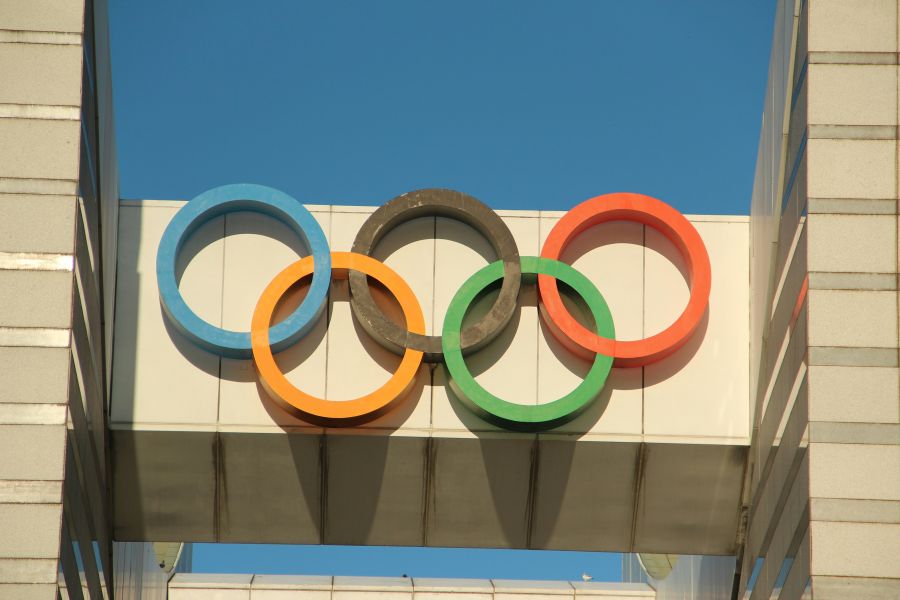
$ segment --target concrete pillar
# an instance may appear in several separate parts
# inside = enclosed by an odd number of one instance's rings
[[[0,161],[0,387],[0,598],[56,599],[63,518],[63,485],[65,473],[69,389],[73,385],[70,348],[73,296],[81,115],[83,1],[79,0],[0,0]],[[63,564],[70,572],[74,564]]]
[[[809,431],[809,568],[815,600],[843,598],[900,598],[900,442],[900,394],[898,390],[898,229],[897,216],[898,134],[898,0],[809,0],[808,177],[809,213],[808,217]]]
[[[746,492],[746,519],[738,597],[767,598],[777,589],[781,599],[900,598],[900,450],[900,393],[898,389],[898,90],[898,0],[780,0],[778,9],[751,222],[753,272],[751,309],[758,352],[754,352],[756,414],[752,456]]]

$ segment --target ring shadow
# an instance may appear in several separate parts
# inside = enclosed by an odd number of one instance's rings
[[[208,246],[221,240],[226,245],[229,237],[240,235],[252,235],[271,238],[289,248],[299,258],[309,254],[307,247],[288,226],[269,216],[247,211],[240,211],[223,215],[222,235],[211,235],[209,230],[217,220],[204,224],[187,239],[176,260],[175,271],[176,284],[179,286],[187,268],[195,256]],[[224,369],[220,363],[216,371],[212,373],[208,358],[211,353],[199,348],[183,336],[171,322],[162,307],[161,299],[160,306],[167,333],[179,352],[196,367],[211,375],[234,381],[249,381],[248,377],[243,374],[251,370],[245,369]],[[305,290],[300,297],[296,297],[297,286],[292,286],[276,310],[272,323],[277,323],[298,307],[305,295]],[[220,359],[224,361],[230,361],[246,363],[248,359]],[[291,310],[280,308],[283,303]],[[310,335],[319,328],[317,323]],[[309,356],[299,357],[305,359]]]
[[[373,251],[374,257],[384,260],[399,248],[414,241],[429,239],[428,230],[434,232],[432,237],[465,244],[488,262],[496,259],[496,254],[486,239],[465,223],[444,217],[439,227],[436,217],[422,217],[401,224],[383,237]],[[246,363],[244,359],[222,359],[214,373],[206,352],[190,342],[173,325],[164,313],[163,319],[168,335],[180,353],[196,367],[211,375],[235,382],[250,382],[256,379],[254,370],[245,368],[227,368],[225,362]],[[283,371],[290,371],[308,359],[326,336],[331,317],[333,301],[349,301],[349,286],[332,284],[323,325],[321,319],[301,341],[278,353],[278,362]],[[225,217],[225,237],[241,234],[262,235],[271,237],[284,244],[300,256],[306,253],[304,245],[289,228],[270,218],[252,213],[238,213],[254,217],[239,219]],[[512,343],[520,320],[521,304],[509,324],[494,341],[469,357],[473,376],[479,376],[504,355]],[[708,324],[708,310],[697,330],[682,349],[656,364],[662,368],[653,369],[653,380],[643,385],[657,383],[675,374],[688,364],[702,343]],[[634,233],[602,224],[593,229],[606,229],[600,243],[582,233],[572,240],[561,257],[570,264],[591,250],[611,244],[634,242]],[[590,363],[574,356],[557,341],[546,326],[542,314],[539,320],[541,333],[557,360],[576,376],[584,377],[590,368]],[[353,319],[354,331],[364,350],[382,368],[389,372],[396,368],[396,355],[386,351]],[[669,260],[687,281],[688,276],[683,258],[672,243],[658,235],[656,240],[644,233],[646,248],[654,250]],[[305,281],[294,285],[279,302],[272,323],[277,323],[298,306],[305,296],[309,284]],[[497,289],[490,289],[474,302],[464,321],[464,326],[473,323],[490,309],[485,299],[496,297]],[[402,327],[405,323],[398,305],[385,293],[373,295],[387,317]],[[180,254],[176,266],[176,281],[180,282],[192,257],[214,240],[191,246],[190,242]],[[598,400],[604,408],[597,412],[591,426],[602,416],[613,389],[636,389],[626,378],[615,377],[616,368],[609,377],[621,386],[605,386]],[[592,320],[586,317],[583,302],[579,310],[571,310],[574,295],[563,293],[563,298],[573,315],[587,326],[592,326]],[[259,391],[268,411],[281,409],[258,384]],[[459,414],[464,408],[451,392],[453,410]],[[432,228],[417,226],[416,222],[425,219],[432,221]],[[381,285],[369,277],[373,289],[381,289]],[[407,417],[413,409],[407,406]]]
[[[602,391],[579,417],[578,431],[591,431],[606,411],[614,391],[642,389],[646,386],[673,376],[692,360],[706,336],[709,320],[708,307],[699,325],[684,345],[674,353],[658,362],[650,380],[645,380],[645,370],[641,368],[639,377],[633,376],[634,369],[613,368]],[[542,489],[539,483],[534,503],[540,503],[540,508],[523,509],[531,517],[525,528],[532,534],[525,539],[528,548],[545,548],[550,541],[563,507],[563,491],[567,486],[574,460],[578,434],[573,432],[571,437],[558,440],[554,455],[553,470],[556,483],[553,490]],[[543,312],[538,320],[541,334],[557,361],[572,373],[584,379],[592,363],[573,354],[557,340],[545,323]],[[507,460],[498,460],[491,448],[491,433],[503,430],[483,422],[478,427],[468,426],[479,439],[489,483],[502,480],[502,474],[511,468]],[[501,527],[508,540],[522,540],[522,523],[511,517],[509,501],[518,502],[522,499],[509,499],[509,494],[491,483],[491,495]],[[506,330],[495,342],[470,358],[473,375],[477,375],[503,356],[513,338]],[[597,247],[614,243],[633,243],[633,237],[620,230],[618,235],[605,235],[601,244],[589,243],[585,236],[579,236],[563,255],[563,259],[570,264]],[[559,285],[561,295],[571,314],[586,327],[593,329],[593,321],[583,302],[564,285]],[[645,254],[648,248],[657,251],[672,262],[685,280],[689,279],[682,257],[667,239],[655,244],[651,238],[651,244],[644,240]],[[471,423],[474,416],[455,395],[450,387],[446,386],[451,407],[463,423]],[[541,434],[536,434],[534,442],[538,458]],[[534,525],[538,515],[543,515],[540,529]],[[539,457],[530,469],[538,469],[541,462]],[[515,327],[520,323],[517,316],[511,325]],[[539,472],[532,476],[541,479]],[[546,431],[551,434],[559,428]]]
[[[384,263],[393,253],[407,245],[424,240],[440,240],[454,242],[462,245],[477,253],[488,264],[498,260],[497,254],[487,239],[470,226],[460,221],[447,217],[436,217],[426,216],[403,222],[387,233],[371,250],[372,257]],[[395,324],[402,327],[405,322],[396,318],[400,313],[389,314],[385,312],[385,316]],[[370,286],[377,285],[377,281],[368,276]],[[429,222],[430,226],[422,227],[423,222]],[[434,336],[439,336],[439,332],[433,332]],[[383,304],[375,298],[377,304]],[[487,308],[482,314],[487,314]]]
[[[256,382],[257,390],[265,409],[276,422],[283,421],[286,407],[271,398],[258,381],[254,369],[248,367],[250,360],[221,358],[210,365],[210,353],[196,346],[176,329],[166,315],[160,303],[160,308],[167,333],[178,351],[194,366],[210,375],[230,381],[243,383]],[[347,282],[337,281],[330,286],[328,306],[323,316],[306,337],[276,355],[277,361],[283,372],[289,372],[308,359],[325,338],[331,318],[333,302],[350,300]],[[225,237],[237,234],[253,234],[271,237],[290,247],[298,256],[306,253],[303,245],[290,230],[268,217],[247,213],[255,218],[226,220]],[[392,408],[389,415],[383,415],[366,424],[367,427],[395,429],[403,424],[415,408],[415,404],[406,400],[422,396],[426,378],[430,382],[430,370],[423,365],[401,401]],[[430,238],[422,229],[409,222],[400,225],[380,242],[375,255],[385,257],[412,240]],[[353,325],[357,339],[367,354],[384,370],[390,372],[396,369],[399,359],[372,339],[354,318]],[[301,303],[309,287],[307,278],[290,288],[277,305],[272,322],[277,323],[287,316]],[[398,304],[377,281],[370,278],[374,298],[387,317],[404,327],[405,320]],[[217,240],[213,238],[191,245],[191,239],[180,254],[176,269],[176,280],[180,282],[191,259],[206,246]],[[315,426],[289,410],[289,414],[297,420],[296,426]],[[429,232],[434,231],[433,227],[426,228]]]
[[[317,324],[312,338],[308,337],[277,354],[276,359],[283,372],[289,372],[304,362],[318,347],[327,334],[335,302],[349,302],[349,287],[346,280],[333,281],[329,294],[327,322]],[[396,429],[403,425],[412,413],[416,405],[408,400],[421,396],[427,378],[430,382],[430,377],[423,373],[423,366],[419,371],[405,392],[391,407],[386,413],[359,425],[365,428]],[[397,369],[400,359],[372,339],[365,330],[356,320],[352,319],[354,333],[356,340],[370,358],[387,373],[392,373]],[[406,326],[400,306],[380,283],[373,282],[372,290],[374,298],[385,313],[397,319],[400,324]],[[279,411],[287,411],[293,416],[304,423],[308,423],[304,418],[290,407],[270,398],[258,381],[257,387],[266,409],[274,420],[279,416]],[[288,306],[278,309],[286,315],[290,313],[293,305],[299,303],[298,298],[293,298]],[[328,423],[311,424],[328,428]]]
[[[467,364],[473,377],[478,377],[499,361],[511,346],[521,319],[521,308],[526,307],[537,307],[537,297],[536,286],[532,281],[524,286],[516,312],[508,327],[491,343],[467,357]],[[587,430],[591,429],[603,415],[615,390],[632,390],[642,388],[640,379],[615,376],[626,369],[612,368],[606,384],[595,399],[573,418],[582,418],[586,414],[590,414],[589,421],[583,423]],[[581,379],[586,377],[593,363],[574,354],[558,341],[546,324],[542,311],[538,311],[539,315],[538,321],[540,334],[559,364]],[[474,415],[447,385],[446,389],[450,404],[457,417],[472,433],[506,431],[502,428],[495,426]],[[594,323],[586,304],[564,283],[560,288],[561,296],[573,315],[587,327],[594,328]],[[485,310],[486,299],[497,293],[496,286],[478,296],[467,313],[463,323],[472,318],[472,314]],[[547,433],[567,424],[563,423],[546,431]],[[442,369],[443,378],[447,379],[446,369]]]
[[[334,302],[350,300],[348,286],[332,284],[325,315],[302,341],[277,354],[278,363],[284,371],[290,371],[308,359],[326,336]],[[493,452],[489,433],[503,430],[483,422],[462,405],[449,387],[445,385],[451,406],[458,416],[480,440],[489,482],[504,481],[502,474],[509,467]],[[423,364],[404,400],[390,413],[367,424],[371,428],[394,429],[403,425],[417,405],[408,399],[420,397],[426,382],[436,385],[440,377]],[[521,319],[521,306],[517,306],[516,312],[509,324],[493,342],[469,357],[474,375],[481,374],[504,355],[511,346]],[[656,371],[655,380],[661,381],[680,371],[696,353],[705,337],[709,316],[707,311],[698,329],[682,349],[656,364],[665,367]],[[590,368],[590,363],[572,354],[554,338],[541,316],[538,320],[540,331],[554,356],[569,372],[583,377]],[[616,377],[617,373],[631,370],[613,368],[605,388],[592,404],[596,411],[591,413],[591,426],[597,423],[604,413],[614,390],[642,388],[640,380]],[[404,233],[404,223],[388,234],[372,253],[382,260],[411,240],[428,239],[420,227],[408,227]],[[370,337],[353,317],[354,332],[366,353],[381,367],[389,371],[395,369],[398,359]],[[498,510],[508,502],[509,492],[505,493],[494,484],[491,488],[507,539],[518,539],[522,524],[514,514]],[[221,376],[203,367],[203,362],[192,359],[198,353],[209,354],[192,344],[175,329],[164,314],[163,318],[169,337],[185,358],[211,375]],[[307,286],[301,283],[291,288],[276,308],[273,323],[278,321],[302,301]],[[405,324],[398,307],[374,292],[380,286],[369,277],[375,298],[387,316],[401,325]],[[257,380],[256,387],[264,407],[276,422],[283,421],[284,409],[272,400]],[[493,248],[477,233],[475,238],[483,241],[474,243],[467,237],[464,243],[478,253],[489,263],[496,259]],[[248,382],[256,379],[254,369],[235,370],[237,374],[221,365],[219,371],[229,371],[230,380]],[[373,471],[365,495],[377,498],[382,484],[381,470]],[[576,239],[563,255],[569,263],[598,246],[578,247]],[[461,243],[453,228],[439,227],[435,221],[433,237]],[[269,228],[259,232],[249,228],[242,231],[275,237],[293,249],[301,243],[288,231],[286,240],[273,236]],[[386,461],[388,439],[384,439],[374,451],[371,462],[377,464]],[[680,254],[672,247],[674,257],[661,253],[672,261],[687,280]],[[484,306],[491,293],[473,303],[472,313],[486,312],[490,305]],[[375,502],[366,515],[360,515],[360,521],[371,524],[375,517]],[[190,259],[182,256],[180,262],[185,261],[175,274],[179,282]],[[602,245],[630,241],[611,236]],[[560,286],[564,301],[568,300],[565,286]],[[529,436],[537,443],[539,435],[521,436],[523,442]],[[448,219],[450,223],[466,228],[470,226]],[[479,426],[469,426],[473,419],[483,424]],[[572,314],[578,318],[581,311],[573,309]],[[530,298],[524,306],[534,306]],[[239,232],[226,229],[226,235]],[[287,432],[291,426],[280,425]],[[550,505],[554,502],[542,496]],[[308,425],[301,419],[299,425]]]
[[[594,226],[580,233],[567,245],[559,259],[570,265],[592,250],[615,243],[639,244],[644,247],[645,263],[648,251],[654,252],[664,258],[675,267],[688,286],[690,285],[690,277],[685,260],[682,255],[671,241],[658,231],[643,225],[618,221],[613,221]],[[690,363],[705,338],[708,327],[709,311],[708,306],[695,330],[680,348],[670,355],[654,363],[652,380],[643,382],[644,387],[663,381],[674,375]],[[586,313],[583,309],[580,314],[571,310],[572,295],[567,298],[563,293],[563,300],[573,317],[586,327],[592,330],[594,322],[583,319]],[[550,341],[551,335],[547,338],[552,349],[567,352],[565,348]],[[558,353],[557,357],[563,364],[567,364]],[[635,241],[639,231],[641,242]],[[646,298],[647,292],[645,278],[644,293]],[[561,291],[566,286],[559,286]],[[596,238],[601,238],[599,244]]]

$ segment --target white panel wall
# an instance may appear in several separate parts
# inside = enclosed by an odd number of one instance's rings
[[[289,427],[315,428],[284,413],[260,391],[250,361],[223,360],[197,349],[166,324],[160,308],[155,278],[155,257],[159,237],[181,202],[125,202],[121,208],[117,330],[112,416],[113,428],[192,429],[197,427],[236,431]],[[614,369],[604,392],[590,411],[551,434],[589,435],[592,439],[641,440],[641,436],[704,443],[747,443],[749,436],[748,379],[748,226],[745,217],[694,217],[694,221],[709,250],[713,268],[713,285],[709,313],[697,335],[676,355],[644,369]],[[688,292],[681,259],[670,243],[654,231],[632,223],[611,223],[592,229],[576,239],[563,256],[597,285],[611,307],[619,339],[636,339],[666,327],[683,308]],[[193,236],[183,255],[182,293],[196,312],[213,323],[236,329],[247,328],[256,299],[271,278],[304,251],[286,228],[268,218],[242,212],[212,221]],[[400,359],[379,346],[353,320],[346,281],[333,284],[328,324],[323,320],[309,336],[278,357],[290,380],[306,391],[338,400],[358,396],[385,382]],[[439,332],[448,303],[462,282],[495,257],[489,245],[471,228],[449,219],[422,218],[396,228],[379,244],[375,254],[407,280],[422,304],[429,333]],[[588,366],[561,347],[540,322],[535,287],[522,287],[520,315],[494,343],[469,359],[470,367],[485,388],[511,401],[529,404],[551,401],[575,387]],[[448,398],[443,368],[423,365],[409,401],[393,413],[363,427],[397,434],[426,430],[456,437],[496,430]],[[311,206],[335,251],[346,251],[372,208]],[[501,211],[524,255],[535,255],[562,212]]]

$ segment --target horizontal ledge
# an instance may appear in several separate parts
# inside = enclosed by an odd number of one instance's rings
[[[187,204],[188,200],[180,199],[119,199],[119,207],[151,207],[174,208],[179,208]],[[310,212],[319,213],[342,212],[338,210],[332,211],[332,208],[338,209],[343,207],[329,205],[302,203]],[[345,211],[349,213],[354,211]]]
[[[858,290],[881,291],[892,291],[898,289],[897,273],[863,273],[841,272],[809,272],[809,288],[816,290]]]
[[[20,328],[0,327],[0,346],[24,347],[68,347],[70,340],[70,330],[59,328]]]
[[[0,177],[0,194],[56,195],[77,195],[78,180],[56,179],[14,178],[4,178]]]
[[[303,202],[303,205],[311,212],[321,213],[358,214],[372,214],[379,206],[328,204],[312,204]],[[502,217],[511,218],[560,218],[569,211],[549,210],[519,210],[496,208],[492,210]],[[183,199],[131,199],[120,199],[119,205],[131,207],[158,207],[179,208],[188,202]],[[750,215],[720,215],[698,214],[686,214],[685,216],[690,222],[750,223]],[[577,200],[572,206],[576,206]]]
[[[314,426],[249,426],[200,423],[195,424],[177,423],[142,423],[115,421],[108,424],[109,430],[119,432],[204,434],[217,433],[232,434],[297,435],[320,435],[328,437],[359,436],[406,438],[423,438],[485,440],[518,440],[529,439],[586,443],[638,443],[668,445],[676,444],[720,446],[750,446],[750,436],[692,436],[684,435],[566,433],[549,431],[538,433],[528,433],[500,430],[484,430],[404,428],[400,429],[367,427],[325,428]]]
[[[809,134],[809,139],[852,139],[875,140],[893,140],[897,139],[897,127],[893,125],[845,125],[823,124],[810,124],[808,128]]]
[[[0,43],[15,43],[49,45],[82,45],[82,34],[73,32],[61,32],[0,29]]]
[[[830,198],[809,198],[807,205],[809,214],[852,214],[856,215],[887,214],[892,215],[897,212],[897,199],[852,199]]]
[[[883,445],[900,445],[900,424],[888,423],[861,423],[814,421],[810,423],[809,442],[816,443]]]
[[[81,108],[77,106],[45,105],[30,104],[0,104],[0,118],[30,119],[47,120],[62,120],[79,121],[81,118]]]
[[[22,503],[33,504],[57,504],[62,502],[62,480],[51,481],[41,480],[0,480],[0,504],[18,504]]]
[[[861,366],[894,367],[898,366],[898,348],[843,347],[811,346],[808,350],[809,366]]]
[[[170,582],[169,589],[218,589],[308,591],[355,591],[401,593],[410,594],[414,592],[463,593],[492,594],[497,593],[526,595],[531,594],[570,596],[574,595],[648,597],[656,597],[651,587],[643,583],[561,581],[477,579],[372,577],[279,575],[252,575],[197,573],[177,573]]]
[[[898,64],[898,54],[894,52],[838,52],[810,51],[807,56],[810,64],[860,64],[883,65],[894,65]]]
[[[66,403],[0,403],[0,425],[61,425],[66,424],[68,415]]]
[[[73,255],[69,254],[41,253],[9,252],[4,252],[0,251],[0,270],[54,271],[72,271],[74,263]]]

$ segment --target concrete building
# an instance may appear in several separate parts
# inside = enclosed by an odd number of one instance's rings
[[[900,598],[900,356],[898,352],[898,158],[900,31],[897,0],[779,0],[750,217],[691,215],[687,219],[709,257],[713,282],[701,318],[675,352],[646,361],[578,359],[555,332],[543,287],[522,284],[514,316],[492,321],[500,296],[487,294],[459,324],[461,348],[472,322],[496,324],[497,335],[465,359],[480,388],[515,405],[510,414],[537,414],[605,367],[605,384],[574,417],[515,426],[469,398],[445,359],[414,364],[403,400],[352,424],[310,417],[258,375],[260,362],[199,346],[161,295],[160,247],[185,201],[121,200],[118,195],[106,4],[103,0],[0,0],[0,284],[0,598],[324,598],[364,600],[389,596],[510,600],[588,596],[608,598]],[[205,541],[571,549],[626,552],[625,584],[251,576],[187,574],[191,543]],[[376,291],[374,307],[421,336],[442,334],[457,291],[476,271],[511,250],[522,257],[539,256],[565,214],[545,211],[497,211],[513,245],[486,241],[496,230],[437,211],[385,230],[370,254],[401,276],[422,309],[419,318]],[[610,309],[617,341],[652,337],[677,322],[699,281],[687,250],[651,220],[607,222],[580,233],[560,257],[598,287]],[[275,276],[315,244],[298,240],[298,228],[252,211],[213,214],[172,253],[172,277],[190,309],[214,328],[248,331],[261,293]],[[288,385],[323,398],[355,398],[390,380],[399,363],[387,325],[361,320],[353,281],[334,280],[327,289],[326,313],[278,359]],[[350,252],[374,218],[372,207],[307,206],[331,252]],[[280,315],[314,295],[315,278],[304,300],[295,290]]]
[[[900,596],[900,436],[897,383],[897,98],[897,2],[813,0],[805,2],[782,2],[777,19],[751,216],[751,382],[755,408],[753,444],[745,489],[746,519],[740,563],[740,591],[752,589],[751,598],[767,597],[773,588],[781,588],[781,597],[794,597],[809,588],[815,598],[884,598]]]

